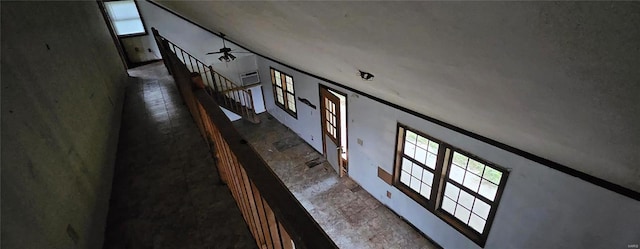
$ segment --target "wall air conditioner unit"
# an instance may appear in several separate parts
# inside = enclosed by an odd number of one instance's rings
[[[240,78],[243,86],[245,86],[260,83],[259,75],[257,71],[255,71],[246,73],[240,75]]]

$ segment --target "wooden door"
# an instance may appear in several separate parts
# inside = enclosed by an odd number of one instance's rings
[[[328,161],[339,174],[341,177],[347,172],[342,165],[341,153],[342,155],[341,138],[342,134],[341,127],[341,114],[340,101],[339,97],[330,92],[324,88],[320,88],[321,104],[321,118],[323,134],[323,152]]]

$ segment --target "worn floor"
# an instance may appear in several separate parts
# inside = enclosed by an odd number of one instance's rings
[[[162,63],[155,63],[130,70],[130,75],[140,78],[140,83],[130,86],[127,90],[107,225],[104,249],[171,248],[256,248],[256,244],[249,231],[227,187],[219,184],[218,176],[213,164],[213,160],[187,109],[182,103],[178,92]]]
[[[258,152],[302,204],[340,248],[437,248],[404,221],[383,205],[351,179],[347,177],[340,178],[322,156],[310,146],[304,142],[292,131],[265,112],[259,116],[262,121],[259,125],[240,120],[233,123],[240,132]]]

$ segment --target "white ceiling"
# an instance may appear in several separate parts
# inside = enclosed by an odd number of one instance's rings
[[[584,3],[522,2],[269,2],[208,1],[196,2],[159,1],[163,5],[208,28],[226,33],[231,39],[257,52],[304,70],[520,149],[640,192],[640,101],[640,2],[590,2]],[[356,74],[358,69],[374,73],[374,82],[362,81]]]

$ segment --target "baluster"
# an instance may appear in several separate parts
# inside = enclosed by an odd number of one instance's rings
[[[214,72],[212,66],[209,66],[209,70],[211,78],[214,91],[214,92],[218,92],[217,84],[214,77]]]
[[[180,49],[182,57],[182,62],[186,67],[186,60],[184,54],[184,50]]]

